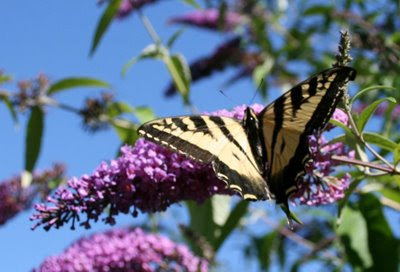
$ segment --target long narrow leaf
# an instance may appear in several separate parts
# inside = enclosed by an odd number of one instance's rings
[[[164,62],[169,72],[173,79],[175,85],[182,97],[184,102],[186,105],[190,104],[189,99],[189,91],[191,80],[191,76],[189,67],[184,57],[180,54],[176,54],[171,56],[167,56],[164,58]]]
[[[363,131],[368,121],[376,110],[378,106],[382,103],[386,101],[394,103],[396,103],[396,101],[394,98],[390,97],[386,97],[375,101],[366,107],[362,112],[359,117],[357,122],[357,126],[359,131]]]
[[[363,135],[364,139],[369,143],[371,143],[383,149],[393,152],[397,146],[397,144],[391,140],[377,133],[369,132],[364,132]]]
[[[0,100],[4,100],[3,101],[7,107],[10,113],[15,124],[18,124],[18,117],[13,105],[12,104],[10,100],[8,95],[5,94],[3,95],[0,94]]]
[[[44,117],[43,110],[37,106],[32,108],[30,117],[28,123],[26,132],[25,155],[25,169],[30,172],[33,170],[38,158],[40,152],[43,132],[44,124]]]
[[[93,55],[101,39],[115,16],[117,12],[122,0],[110,0],[109,4],[102,15],[102,16],[96,28],[95,35],[93,39],[91,48],[90,53],[90,55]]]
[[[355,101],[357,99],[362,95],[368,92],[380,89],[384,89],[392,91],[396,91],[397,89],[393,87],[389,86],[379,85],[374,85],[376,86],[371,86],[359,91],[351,98],[350,102],[351,106]]]
[[[98,79],[87,77],[69,77],[71,78],[66,78],[58,81],[51,85],[47,93],[50,95],[64,90],[71,89],[79,87],[93,87],[106,88],[110,88],[110,86],[108,83]]]

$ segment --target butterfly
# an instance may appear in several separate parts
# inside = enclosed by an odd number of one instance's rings
[[[276,203],[281,205],[289,219],[294,218],[288,207],[288,200],[291,194],[297,191],[297,184],[305,174],[304,168],[310,157],[308,142],[309,136],[324,129],[344,94],[347,82],[355,79],[356,71],[352,68],[343,66],[328,69],[314,75],[295,86],[264,108],[260,113],[256,114],[251,108],[247,107],[242,121],[227,117],[200,115],[173,117],[157,119],[146,123],[138,128],[138,133],[147,139],[168,148],[173,151],[186,155],[198,162],[210,163],[217,177],[226,183],[228,187],[248,200],[258,200],[275,199]]]

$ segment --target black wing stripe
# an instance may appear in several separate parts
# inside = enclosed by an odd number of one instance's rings
[[[274,154],[275,146],[277,141],[277,137],[281,129],[282,129],[284,112],[284,105],[286,98],[287,97],[283,96],[276,100],[274,104],[274,109],[273,107],[274,115],[274,121],[275,121],[271,144],[270,148],[271,150],[270,154]],[[274,156],[270,156],[272,157],[267,159],[271,161],[270,162],[269,165],[273,165]]]
[[[294,90],[290,93],[292,106],[293,107],[292,112],[292,116],[295,117],[297,112],[301,107],[303,96],[302,87],[300,86],[298,86],[293,89]]]
[[[183,122],[182,119],[183,118],[171,118],[172,123],[177,127],[184,132],[188,131],[188,125]]]
[[[308,92],[311,97],[312,96],[316,95],[318,83],[318,77],[314,77],[309,81],[309,85]]]

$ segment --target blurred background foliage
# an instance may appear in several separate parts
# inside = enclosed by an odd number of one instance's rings
[[[398,163],[400,159],[400,107],[397,103],[400,99],[400,2],[392,0],[366,1],[351,0],[329,1],[254,0],[242,1],[183,0],[181,5],[190,5],[194,10],[187,14],[171,14],[170,24],[181,26],[170,38],[163,41],[146,16],[160,0],[113,0],[97,2],[104,11],[95,30],[90,52],[93,58],[102,42],[112,42],[105,39],[110,25],[131,16],[138,16],[153,40],[142,52],[132,52],[133,58],[120,68],[126,78],[136,69],[136,64],[146,58],[163,62],[171,77],[156,99],[169,99],[174,96],[182,96],[182,107],[195,108],[196,102],[192,98],[191,86],[213,75],[220,75],[225,90],[232,88],[237,81],[252,79],[255,88],[248,90],[251,97],[257,88],[265,101],[270,101],[277,96],[276,90],[284,90],[310,75],[329,67],[334,63],[341,30],[347,30],[352,38],[351,65],[357,70],[357,77],[349,91],[350,97],[362,91],[351,103],[353,117],[362,136],[358,137],[348,130],[334,135],[332,141],[343,141],[356,151],[356,158],[365,164],[352,163],[352,167],[337,172],[351,171],[352,182],[343,201],[322,207],[297,208],[304,223],[289,230],[283,217],[272,217],[264,211],[262,205],[252,205],[234,198],[215,196],[201,205],[190,202],[185,203],[189,211],[190,225],[181,227],[180,234],[195,253],[212,261],[215,272],[225,268],[218,260],[218,252],[226,240],[233,235],[245,237],[240,249],[248,262],[256,262],[258,270],[291,271],[321,270],[328,271],[398,271],[400,267],[399,239],[400,179]],[[28,111],[30,115],[26,130],[25,172],[20,178],[23,189],[37,183],[32,175],[41,147],[45,107],[53,106],[75,113],[81,117],[85,128],[92,133],[109,127],[114,128],[123,143],[134,144],[137,138],[136,129],[139,124],[155,117],[151,107],[133,107],[126,101],[116,101],[106,92],[99,98],[88,98],[82,108],[75,108],[58,101],[54,94],[79,87],[109,88],[109,84],[99,79],[83,77],[67,78],[52,83],[41,77],[31,82],[19,82],[16,91],[1,90],[0,97],[9,110],[11,118],[18,122],[19,113]],[[194,60],[185,58],[185,52],[176,52],[173,48],[192,27],[223,36],[223,43],[215,44],[213,52],[202,52],[203,57]],[[162,218],[154,213],[146,227],[156,231],[162,228]],[[58,175],[55,183],[52,177],[40,191],[48,192],[64,181]],[[225,69],[234,69],[234,75],[226,79],[221,72]],[[0,83],[11,82],[12,77],[2,72]],[[372,147],[379,156],[371,152],[365,143]],[[383,166],[375,171],[371,165]]]

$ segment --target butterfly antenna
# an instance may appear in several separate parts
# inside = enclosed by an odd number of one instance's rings
[[[220,93],[231,102],[233,106],[240,104],[235,102],[237,101],[235,101],[230,97],[222,90],[219,90]]]
[[[261,90],[262,89],[265,87],[265,82],[264,78],[262,78],[259,83],[258,86],[255,91],[250,101],[249,100],[249,105],[253,104],[255,99],[257,95]]]

